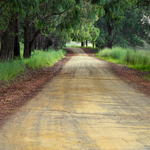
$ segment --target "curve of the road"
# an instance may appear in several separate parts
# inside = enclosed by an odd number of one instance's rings
[[[19,111],[10,118],[0,130],[0,150],[150,150],[150,99],[143,94],[140,93],[122,81],[109,70],[107,63],[86,55],[80,48],[71,48],[76,54],[64,66],[60,74],[44,87],[42,91],[36,97],[32,99],[24,106],[18,110]]]

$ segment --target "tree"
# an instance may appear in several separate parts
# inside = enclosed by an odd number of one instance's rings
[[[149,27],[147,23],[142,24],[141,20],[143,15],[141,12],[144,10],[144,7],[140,7],[132,9],[135,5],[136,4],[130,4],[123,8],[121,13],[119,12],[115,12],[114,10],[114,15],[110,15],[110,11],[105,6],[105,14],[103,18],[99,18],[99,19],[95,24],[95,26],[100,28],[101,30],[101,32],[98,39],[97,40],[97,47],[99,47],[102,49],[106,47],[111,48],[112,48],[112,46],[118,45],[122,47],[124,47],[131,46],[129,47],[143,46],[143,40],[148,42],[149,44],[149,38],[148,34],[150,30],[150,25]]]
[[[2,60],[13,59],[16,57],[20,57],[20,50],[19,45],[20,39],[24,44],[24,58],[29,58],[34,47],[38,47],[38,40],[42,41],[40,46],[45,50],[49,45],[56,50],[60,47],[64,45],[66,41],[72,37],[75,39],[81,40],[82,42],[90,40],[93,42],[96,40],[99,30],[93,26],[94,22],[98,19],[98,14],[101,19],[104,14],[106,18],[114,18],[108,20],[113,22],[113,24],[117,21],[118,24],[121,16],[123,16],[122,10],[127,4],[133,2],[130,0],[95,0],[42,0],[34,0],[30,1],[22,0],[0,0],[0,27],[1,47],[0,56]],[[110,24],[110,36],[112,33],[112,28]],[[79,36],[76,38],[75,36]]]
[[[90,33],[91,39],[90,40],[93,44],[93,48],[95,44],[95,42],[99,36],[100,32],[100,29],[95,27],[94,26],[93,24],[90,28]]]
[[[31,1],[21,0],[5,0],[7,1],[1,0],[0,3],[0,15],[1,13],[0,19],[0,23],[1,45],[1,59],[5,60],[6,59],[13,59],[15,55],[16,56],[20,56],[19,43],[19,37],[20,31],[19,26],[20,26],[22,31],[23,31],[22,41],[24,42],[24,58],[27,58],[31,56],[31,51],[38,36],[41,32],[43,33],[56,28],[61,24],[65,17],[68,11],[72,15],[77,12],[76,5],[77,5],[81,2],[80,1],[72,0],[62,0],[64,1],[56,0],[35,0]],[[20,16],[20,21],[18,17],[18,16]],[[10,47],[7,46],[9,45]]]
[[[101,9],[101,7],[100,7],[96,4],[91,5],[91,3],[84,1],[83,1],[82,5],[84,6],[80,9],[80,13],[81,12],[79,16],[80,20],[80,21],[78,25],[72,32],[71,36],[74,41],[79,41],[81,42],[81,46],[84,46],[85,44],[85,40],[86,42],[86,46],[88,45],[88,41],[93,41],[91,42],[95,41],[98,35],[97,33],[99,33],[99,29],[94,27],[94,23],[98,18],[99,9]]]
[[[16,19],[15,17],[14,22],[15,27],[13,28],[15,28],[14,31],[15,36],[14,39],[15,37],[14,42],[14,57],[20,58],[20,40],[19,36],[20,32],[20,16],[18,12],[16,15]]]
[[[33,47],[36,40],[38,36],[41,32],[46,33],[58,27],[59,29],[59,26],[63,21],[68,11],[71,14],[69,15],[74,15],[74,8],[76,11],[76,5],[80,2],[73,0],[67,0],[59,1],[61,0],[53,1],[49,0],[47,1],[45,0],[44,2],[42,1],[35,1],[35,3],[30,3],[32,4],[28,6],[30,7],[25,7],[27,8],[26,12],[28,12],[25,17],[24,32],[24,43],[25,47],[24,52],[24,57],[27,58],[31,56],[31,50]],[[35,32],[31,39],[31,41],[29,37],[29,29],[31,25],[34,25]],[[30,8],[38,8],[34,10],[30,14]],[[54,46],[54,43],[55,42],[52,38],[51,40]],[[55,47],[53,46],[52,46],[53,48]],[[32,5],[33,4],[35,5]],[[36,19],[33,19],[34,18]]]
[[[13,59],[14,57],[14,52],[15,36],[15,31],[16,33],[15,29],[16,25],[15,19],[17,18],[17,10],[14,9],[15,7],[14,3],[7,1],[1,1],[0,4],[0,15],[1,13],[0,18],[0,26],[1,42],[1,54],[0,58],[3,60],[9,59]]]

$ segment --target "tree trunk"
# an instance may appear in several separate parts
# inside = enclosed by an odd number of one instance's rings
[[[101,50],[105,48],[105,46],[101,46],[101,48],[100,46]]]
[[[13,19],[11,20],[10,21],[6,30],[2,33],[1,38],[1,60],[6,60],[13,59],[14,55],[14,21]]]
[[[112,42],[109,42],[107,46],[109,49],[112,49]]]
[[[84,42],[81,42],[81,47],[84,47]]]
[[[95,42],[92,43],[94,49]]]
[[[30,28],[29,23],[29,16],[27,13],[25,19],[24,34],[24,56],[23,54],[24,58],[29,58],[31,55],[31,51],[34,51],[34,44],[37,38],[40,33],[40,29],[36,31],[35,31],[34,35],[31,36],[30,31],[29,33],[30,29],[29,31]],[[33,25],[31,28],[32,32],[33,30],[32,31],[33,27]]]
[[[18,13],[14,21],[15,23],[15,35],[14,48],[14,57],[16,57],[20,58],[20,44],[19,40],[20,42],[19,35],[19,28],[20,24],[19,15]]]
[[[0,35],[0,54],[1,54],[1,33]],[[1,55],[0,55],[0,56],[1,56]]]
[[[45,36],[43,36],[43,44],[42,48],[44,52],[46,48],[46,43],[47,45]]]
[[[52,44],[51,48],[54,50],[57,50],[57,42],[55,38],[51,38]]]
[[[29,50],[29,16],[27,13],[25,19],[24,33],[24,52],[23,57],[25,58],[29,58],[31,56]]]
[[[86,48],[88,45],[88,41],[86,39]]]
[[[34,51],[34,44],[37,38],[40,33],[40,29],[38,29],[34,35],[32,39],[29,43],[29,53],[31,57],[31,51]]]
[[[107,23],[108,33],[108,38],[107,47],[111,49],[112,49],[112,28],[109,22]]]

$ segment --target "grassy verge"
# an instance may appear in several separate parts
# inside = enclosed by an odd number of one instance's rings
[[[32,52],[32,54],[31,58],[25,59],[22,58],[22,55],[20,60],[12,60],[4,62],[0,62],[0,81],[6,81],[6,82],[14,80],[19,74],[25,75],[26,69],[26,68],[30,68],[34,70],[37,69],[54,65],[56,63],[61,59],[65,57],[66,52],[62,50],[56,51],[52,51],[44,52],[39,50],[35,50],[35,52]],[[21,50],[21,54],[23,53]]]
[[[59,62],[57,61],[64,57],[65,52],[63,50],[55,51],[44,52],[39,50],[36,50],[36,53],[32,57],[27,59],[23,59],[23,65],[24,63],[26,67],[27,66],[33,69],[37,69],[39,68],[51,66],[56,63]]]
[[[128,65],[128,67],[142,71],[146,71],[149,72],[150,70],[150,51],[139,50],[127,49],[117,48],[119,47],[111,49],[107,49],[101,50],[97,53],[98,57],[117,64],[121,64]]]

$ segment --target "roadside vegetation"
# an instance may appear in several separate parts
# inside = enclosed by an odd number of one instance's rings
[[[27,68],[35,69],[52,65],[64,56],[64,52],[60,49],[64,48],[69,41],[80,41],[80,45],[84,48],[85,45],[93,47],[96,51],[99,49],[103,49],[107,47],[111,48],[115,46],[126,47],[144,47],[144,41],[150,44],[150,39],[149,35],[150,31],[149,15],[150,17],[149,1],[141,0],[134,1],[130,0],[120,0],[118,1],[114,0],[108,1],[104,0],[100,1],[90,0],[67,0],[57,1],[46,0],[42,1],[38,0],[29,1],[21,0],[1,0],[0,3],[0,72],[0,81],[3,80],[7,81],[12,80],[20,74],[25,74]],[[112,52],[115,57],[118,61],[124,62],[135,68],[145,70],[149,70],[149,59],[146,54],[140,54],[131,50]],[[39,48],[41,51],[34,50]],[[106,53],[110,55],[110,51]],[[22,45],[19,43],[25,43]],[[49,47],[51,50],[48,51]]]
[[[121,64],[128,65],[128,67],[142,71],[146,71],[149,72],[150,70],[150,49],[149,51],[147,50],[136,50],[128,48],[129,49],[125,49],[118,47],[114,47],[116,48],[109,49],[107,48],[103,50],[100,50],[97,54],[98,57],[117,64]]]
[[[23,58],[23,50],[21,50],[21,57],[20,59],[16,59],[4,61],[0,62],[0,81],[11,81],[15,79],[18,75],[25,75],[28,67],[28,69],[30,69],[34,70],[46,67],[52,66],[56,63],[61,59],[65,57],[66,52],[64,50],[60,50],[56,51],[52,50],[49,49],[48,51],[36,50],[35,51],[31,53],[31,57],[26,59]],[[19,47],[22,47],[22,43],[21,46]]]

